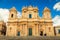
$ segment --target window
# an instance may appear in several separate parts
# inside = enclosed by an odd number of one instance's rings
[[[49,31],[50,33],[51,29],[49,26]]]
[[[10,26],[10,31],[11,33],[12,29]]]
[[[17,34],[17,36],[20,36],[20,31],[18,31]]]
[[[58,31],[59,35],[60,33],[60,28]]]
[[[12,19],[13,18],[13,14],[11,14]]]
[[[10,26],[10,31],[12,29]]]
[[[46,23],[46,21],[43,22]]]
[[[32,16],[33,15],[29,14],[29,18],[32,18]]]
[[[39,26],[42,27],[42,25]]]

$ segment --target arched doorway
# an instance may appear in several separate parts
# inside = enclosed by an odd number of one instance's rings
[[[40,31],[40,36],[46,36],[48,34],[44,33],[42,32],[44,31]]]
[[[43,36],[43,31],[40,31],[40,36]]]
[[[20,31],[18,31],[17,34],[17,36],[20,36]]]

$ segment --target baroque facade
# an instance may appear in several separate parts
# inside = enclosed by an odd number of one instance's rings
[[[10,11],[8,20],[7,25],[6,36],[54,36],[54,32],[53,23],[52,21],[50,9],[49,10],[46,6],[44,9],[42,15],[43,13],[42,19],[40,16],[39,18],[38,9],[37,7],[27,6],[29,7],[23,7],[22,10],[22,15],[19,19],[17,16],[17,14],[18,14],[16,9],[14,8],[16,7],[11,8]]]
[[[41,18],[39,15],[38,8],[36,7],[29,6],[27,7],[23,7],[22,9],[22,13],[21,17],[18,18],[17,15],[18,13],[15,7],[12,7],[9,11],[9,16],[8,21],[9,22],[5,23],[4,22],[1,18],[0,16],[0,36],[60,36],[60,26],[54,27],[53,26],[53,22],[51,16],[51,12],[49,8],[45,7],[42,14],[43,14]],[[7,25],[6,26],[6,24],[7,24]]]

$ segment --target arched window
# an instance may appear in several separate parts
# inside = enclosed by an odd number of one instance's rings
[[[13,18],[13,14],[11,14],[12,19]]]
[[[33,15],[29,14],[29,18],[32,18],[32,16]]]

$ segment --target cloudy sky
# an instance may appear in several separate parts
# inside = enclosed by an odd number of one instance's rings
[[[13,7],[14,5],[16,9],[17,9],[18,13],[19,16],[18,17],[21,15],[21,10],[23,6],[27,6],[31,5],[35,7],[36,6],[37,6],[39,10],[39,14],[42,18],[42,13],[45,7],[48,7],[51,11],[52,19],[54,23],[53,22],[54,26],[60,25],[60,0],[0,0],[0,17],[1,15],[0,19],[4,19],[5,23],[6,22],[9,14],[9,9]]]

